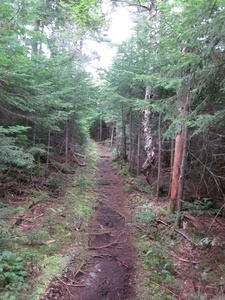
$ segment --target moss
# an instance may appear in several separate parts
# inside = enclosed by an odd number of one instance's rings
[[[60,254],[56,254],[54,255],[46,258],[38,264],[38,268],[40,269],[41,274],[36,278],[35,283],[35,291],[39,294],[44,293],[50,281],[56,277],[61,275],[61,274],[63,270],[69,262],[70,258],[69,256],[64,256]]]

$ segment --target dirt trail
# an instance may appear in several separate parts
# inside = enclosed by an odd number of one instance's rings
[[[89,250],[91,250],[91,258],[74,278],[70,278],[68,282],[76,282],[76,284],[68,284],[64,290],[60,295],[48,298],[46,299],[103,300],[118,300],[127,299],[131,300],[136,299],[133,280],[134,276],[134,249],[133,249],[129,225],[127,221],[129,216],[128,213],[129,209],[127,206],[127,198],[124,192],[124,185],[111,168],[110,164],[111,158],[104,145],[99,144],[99,149],[101,157],[98,163],[96,172],[93,177],[98,180],[94,190],[99,199],[95,208],[90,226]]]

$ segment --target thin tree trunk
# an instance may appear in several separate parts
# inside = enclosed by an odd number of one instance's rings
[[[137,146],[137,164],[136,175],[138,176],[140,173],[140,157],[141,141],[141,115],[139,112],[138,117],[138,131],[137,135],[138,133]]]
[[[114,134],[115,126],[113,126],[111,132],[110,146],[111,149],[113,145]]]
[[[69,136],[68,121],[66,121],[66,129],[65,144],[65,163],[67,166],[68,162],[68,146],[69,138],[68,134]]]
[[[158,201],[159,196],[160,184],[161,184],[160,180],[161,174],[161,162],[162,150],[161,133],[161,113],[159,114],[158,129],[158,168],[157,172],[158,172],[157,176],[157,180],[156,197]]]
[[[102,113],[100,113],[99,126],[100,126],[99,133],[99,140],[102,141]]]
[[[180,133],[178,133],[176,137],[175,148],[174,158],[173,173],[171,188],[171,199],[173,200],[174,206],[174,211],[177,211],[178,216],[178,220],[179,218],[181,208],[181,204],[180,200],[182,199],[183,195],[183,189],[184,181],[183,183],[185,169],[187,146],[187,123],[186,125],[187,118],[187,114],[189,110],[190,100],[190,94],[189,87],[188,87],[182,92],[184,101],[184,106],[182,112],[181,128],[183,128]]]
[[[45,176],[47,177],[49,173],[49,167],[50,151],[50,143],[51,133],[52,132],[48,131],[48,135],[47,148],[47,154],[46,163],[45,172]]]
[[[122,155],[123,159],[127,160],[125,159],[127,159],[126,144],[126,127],[125,122],[124,109],[122,105]]]
[[[182,204],[181,199],[182,201],[184,187],[185,175],[185,169],[187,157],[187,149],[188,133],[188,129],[186,126],[184,130],[183,146],[183,150],[182,159],[180,167],[180,174],[178,191],[177,196],[177,210],[176,215],[175,226],[180,227],[181,215]]]
[[[36,144],[36,126],[34,123],[33,130],[32,143],[33,148]]]
[[[174,139],[172,139],[171,142],[171,148],[170,153],[171,151],[170,162],[170,178],[169,185],[168,198],[171,194],[172,178],[173,176],[173,170],[174,154]]]
[[[129,163],[129,172],[133,171],[132,170],[132,166],[133,164],[132,160],[133,144],[132,134],[133,130],[133,119],[132,106],[130,109],[130,118],[129,122],[130,124],[129,128],[130,126],[129,137],[129,146],[130,144],[129,153],[129,157],[128,159]]]
[[[176,137],[175,144],[174,158],[173,167],[172,179],[171,188],[171,195],[170,197],[172,201],[173,199],[173,207],[175,212],[177,209],[177,199],[179,183],[180,173],[180,167],[182,160],[183,149],[184,131],[182,131],[178,133]]]
[[[146,159],[142,167],[142,168],[143,173],[148,181],[149,177],[149,176],[152,164],[154,160],[155,156],[153,144],[152,132],[151,127],[151,115],[152,113],[150,108],[148,108],[144,110],[143,118],[142,122],[143,126],[143,132],[145,143]],[[153,97],[153,93],[150,88],[151,87],[147,86],[146,91],[145,99],[150,99]]]

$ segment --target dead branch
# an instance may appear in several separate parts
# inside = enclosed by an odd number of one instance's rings
[[[218,216],[222,210],[225,206],[225,202],[223,205],[217,213],[209,227],[208,231],[210,231],[211,228]],[[225,196],[224,199],[225,201]]]
[[[162,224],[169,227],[175,231],[176,232],[183,236],[183,237],[196,246],[197,246],[199,245],[192,240],[185,234],[179,230],[170,225],[163,221],[159,219],[157,219],[158,224],[159,223],[163,223]]]
[[[183,298],[182,298],[178,295],[176,294],[166,287],[151,280],[149,281],[154,284],[155,285],[156,285],[161,288],[170,293],[174,296],[178,298],[179,299],[183,300]]]
[[[169,254],[177,259],[182,261],[185,262],[189,263],[198,264],[201,262],[199,261],[194,261],[182,258],[177,256],[170,252]]]
[[[119,241],[120,236],[125,233],[123,232],[121,232],[118,236],[116,240],[116,241],[110,243],[100,247],[89,247],[89,250],[96,250],[103,249],[109,247],[110,247],[117,244],[121,244]]]
[[[76,163],[80,166],[86,166],[86,164],[84,163],[80,163],[78,160],[76,155],[82,156],[82,155],[75,152],[74,151],[71,145],[69,147],[73,155],[73,157]]]
[[[53,274],[52,274],[55,278],[65,285],[67,286],[76,287],[85,287],[85,285],[76,285],[64,282],[64,281],[57,276],[56,276]]]

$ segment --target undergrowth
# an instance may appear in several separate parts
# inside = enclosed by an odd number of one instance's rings
[[[57,173],[51,174],[46,182],[47,189],[40,191],[34,191],[31,197],[24,205],[17,208],[4,204],[0,210],[3,217],[0,230],[0,249],[2,253],[0,257],[0,299],[8,300],[31,300],[40,299],[40,295],[44,293],[49,282],[61,275],[71,261],[73,261],[73,267],[79,267],[80,262],[86,259],[88,256],[86,252],[81,250],[87,247],[88,237],[82,233],[81,229],[85,229],[88,225],[92,207],[96,199],[89,191],[94,182],[92,177],[98,157],[97,152],[97,146],[90,141],[86,149],[85,166],[81,168],[77,169],[76,173],[72,175]]]
[[[168,254],[168,247],[174,244],[174,240],[168,240],[167,236],[162,236],[158,234],[156,222],[157,218],[161,215],[163,210],[159,209],[158,210],[153,209],[153,202],[151,202],[146,198],[138,198],[138,202],[134,200],[132,204],[135,212],[134,215],[134,225],[136,228],[137,241],[136,246],[139,251],[141,259],[139,268],[140,270],[137,277],[138,295],[138,299],[142,300],[157,299],[155,300],[168,299],[176,299],[176,291],[181,288],[176,278],[176,273],[173,259]]]

